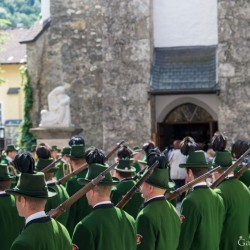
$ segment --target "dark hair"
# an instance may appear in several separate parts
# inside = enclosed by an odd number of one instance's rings
[[[208,172],[209,169],[207,168],[198,168],[188,167],[186,168],[188,172],[189,169],[191,169],[193,174],[194,178],[196,178]]]
[[[45,146],[41,145],[39,145],[36,149],[36,154],[39,159],[47,159],[51,158],[51,154],[50,149]]]

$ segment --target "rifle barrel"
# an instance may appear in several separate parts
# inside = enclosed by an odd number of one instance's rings
[[[224,180],[226,176],[238,166],[244,159],[248,154],[249,156],[250,151],[250,147],[246,152],[242,154],[242,156],[238,158],[235,162],[222,173],[219,177],[211,186],[211,188],[215,188]]]
[[[56,182],[57,185],[62,184],[64,183],[74,176],[81,172],[88,167],[88,164],[86,163],[84,163],[81,167],[73,171],[69,174],[63,177]],[[114,149],[109,152],[105,157],[106,160],[110,158],[114,153],[124,142],[124,140],[120,141],[122,142],[117,143],[117,144]]]
[[[154,169],[159,163],[159,161],[155,161],[153,165],[150,167],[148,169],[141,178],[126,194],[117,204],[116,207],[120,208],[121,209],[127,204],[134,194],[147,178],[150,176]]]
[[[98,183],[104,179],[106,174],[112,170],[118,163],[115,163],[106,169],[96,177],[70,197],[56,208],[49,211],[48,214],[50,217],[54,218],[58,218],[62,213],[66,211],[67,207],[68,208],[77,201],[83,196],[90,190],[95,187]]]
[[[46,173],[58,162],[63,158],[61,157],[51,163],[47,166],[41,170],[41,172]]]
[[[193,180],[181,187],[172,192],[169,193],[165,195],[165,198],[169,201],[173,200],[175,198],[184,192],[191,188],[196,184],[207,179],[212,173],[222,168],[220,167],[222,166],[217,166],[219,167],[214,168],[206,173],[200,176]]]

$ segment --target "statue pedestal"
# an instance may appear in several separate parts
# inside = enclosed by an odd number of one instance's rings
[[[63,147],[68,146],[69,141],[72,136],[77,135],[83,131],[83,129],[82,128],[68,127],[39,127],[37,128],[31,128],[30,131],[33,135],[34,134],[37,140],[37,144],[42,143],[42,142],[47,144],[50,146],[55,145],[59,148],[61,149]]]

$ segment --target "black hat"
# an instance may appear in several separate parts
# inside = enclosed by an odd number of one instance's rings
[[[4,181],[9,180],[15,178],[15,176],[10,174],[9,171],[8,165],[6,164],[1,164],[0,162],[0,181]]]

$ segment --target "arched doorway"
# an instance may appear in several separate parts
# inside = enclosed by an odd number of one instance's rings
[[[163,122],[157,124],[157,129],[158,133],[157,143],[160,149],[162,150],[171,145],[174,140],[178,139],[182,140],[186,136],[192,136],[195,140],[195,141],[200,144],[205,150],[210,142],[214,132],[218,130],[218,122],[213,120],[212,116],[204,109],[194,104],[190,103],[186,103],[177,107],[167,114]]]

